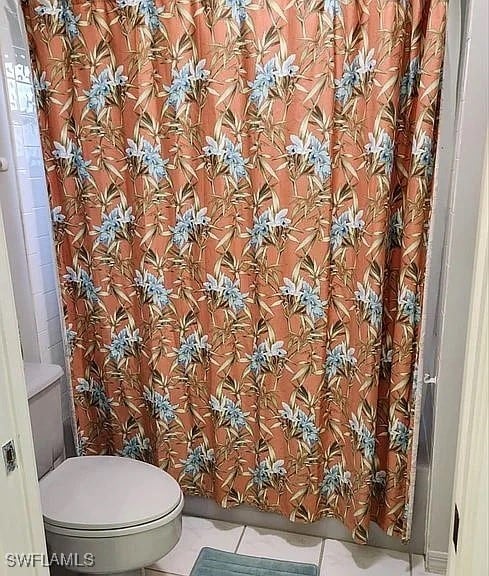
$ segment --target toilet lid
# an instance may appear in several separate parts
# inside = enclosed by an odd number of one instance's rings
[[[50,524],[68,528],[102,530],[135,526],[153,521],[167,515],[176,508],[181,499],[181,490],[177,482],[168,474],[155,466],[131,459],[114,456],[88,456],[69,458],[40,481],[41,502],[45,521]]]

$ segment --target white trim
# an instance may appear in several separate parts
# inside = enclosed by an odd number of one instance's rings
[[[487,278],[489,274],[489,224],[487,218],[489,211],[489,159],[487,155],[489,149],[486,143],[486,169],[482,185],[483,195],[480,214],[472,290],[470,319],[465,358],[464,376],[457,453],[454,495],[453,494],[451,533],[454,532],[455,508],[458,512],[457,549],[452,541],[449,547],[448,574],[452,576],[463,576],[467,574],[489,574],[489,558],[487,548],[487,527],[489,523],[488,469],[487,456],[489,449],[489,429],[487,417],[489,368],[489,293],[487,287]]]
[[[448,562],[448,553],[439,551],[430,551],[428,550],[426,554],[426,567],[428,572],[436,574],[446,574],[447,570]]]
[[[12,420],[11,436],[15,442],[19,467],[12,474],[17,475],[16,484],[22,486],[23,500],[5,504],[8,513],[0,520],[3,524],[2,528],[7,528],[12,520],[8,512],[17,511],[15,522],[24,528],[25,541],[18,544],[25,547],[24,552],[46,553],[41,507],[27,397],[16,315],[12,285],[2,218],[0,213],[0,359],[6,377],[4,381],[0,380],[0,400],[5,410],[11,414]],[[40,576],[48,576],[49,572],[47,567],[35,566],[33,574]],[[3,497],[9,497],[8,491]]]
[[[428,551],[448,551],[457,436],[466,341],[477,225],[480,207],[480,189],[487,121],[487,59],[480,56],[487,53],[487,31],[488,7],[487,0],[471,0],[464,30],[455,143],[448,134],[443,142],[446,161],[444,166],[445,174],[451,178],[444,178],[445,186],[440,192],[449,196],[449,214],[446,231],[442,278],[439,291],[439,308],[437,313],[440,323],[435,337],[439,342],[437,358],[434,410],[433,448],[431,467],[429,501],[427,514],[426,547]],[[450,147],[453,152],[453,163],[447,162],[451,154]],[[454,113],[447,105],[445,115]],[[449,7],[455,8],[458,2],[449,2]],[[427,365],[425,371],[431,371]]]

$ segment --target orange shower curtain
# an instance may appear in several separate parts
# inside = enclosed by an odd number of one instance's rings
[[[366,542],[370,520],[406,539],[409,535],[417,399],[415,369],[418,347],[445,23],[446,0],[34,0],[23,3],[30,41],[70,352],[80,454],[107,453],[148,460],[172,473],[186,493],[211,497],[225,507],[246,503],[307,523],[330,515],[346,523],[358,541]]]

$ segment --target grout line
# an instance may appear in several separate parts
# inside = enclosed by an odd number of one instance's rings
[[[409,572],[410,576],[412,576],[413,572],[413,562],[412,553],[410,553],[408,554],[409,562]]]
[[[161,570],[158,568],[154,568],[150,566],[144,568],[144,576],[150,576],[150,571],[152,576],[154,575],[152,574],[156,574],[164,576],[185,576],[184,574],[180,574],[175,572],[169,572],[165,570]]]
[[[152,576],[153,573],[154,574],[160,574],[163,576],[183,576],[183,575],[171,572],[156,570],[158,569],[146,567],[144,570],[144,575],[146,576]],[[150,575],[149,571],[151,571],[151,575]]]
[[[245,525],[243,525],[243,529],[239,539],[235,551],[234,549],[234,553],[237,553],[240,545],[244,536],[245,531],[247,526]]]

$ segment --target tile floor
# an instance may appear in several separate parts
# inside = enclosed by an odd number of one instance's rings
[[[184,516],[182,536],[176,547],[165,557],[145,571],[147,576],[189,576],[192,568],[202,547],[211,547],[226,551],[248,555],[316,564],[320,566],[320,576],[429,576],[424,570],[423,557],[370,547],[277,531],[188,516]]]

